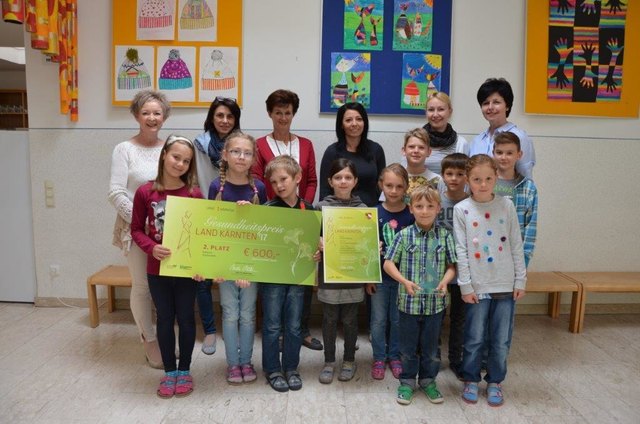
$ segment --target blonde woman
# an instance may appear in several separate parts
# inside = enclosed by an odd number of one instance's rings
[[[130,105],[130,111],[139,125],[139,132],[130,139],[118,144],[114,149],[112,156],[110,183],[108,199],[117,211],[113,243],[122,250],[126,257],[132,280],[132,287],[130,295],[130,307],[141,338],[149,365],[155,368],[164,368],[153,323],[153,303],[149,290],[146,269],[147,255],[136,245],[132,243],[130,225],[132,217],[133,199],[136,190],[145,183],[156,178],[160,155],[164,142],[158,135],[165,120],[169,117],[171,106],[168,100],[162,93],[150,90],[137,92]]]

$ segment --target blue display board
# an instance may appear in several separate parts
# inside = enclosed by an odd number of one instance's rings
[[[323,0],[320,112],[335,112],[339,106],[345,102],[356,100],[364,104],[370,114],[423,115],[427,92],[438,91],[449,93],[450,85],[451,33],[452,0],[416,0],[410,1],[388,0]]]

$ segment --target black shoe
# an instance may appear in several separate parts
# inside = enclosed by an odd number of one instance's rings
[[[302,381],[298,372],[296,371],[290,371],[285,373],[287,381],[288,387],[288,388],[293,391],[300,390],[302,387]]]
[[[306,347],[312,350],[323,350],[323,344],[317,339],[312,337],[311,340],[302,339],[302,344]]]
[[[289,386],[282,373],[278,372],[270,373],[267,378],[269,383],[272,388],[278,392],[286,392],[289,390]]]

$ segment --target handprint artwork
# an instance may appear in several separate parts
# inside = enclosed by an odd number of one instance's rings
[[[625,40],[625,29],[627,10],[627,2],[618,0],[601,1],[595,0],[550,0],[549,17],[549,31],[547,73],[547,98],[554,101],[589,102],[616,101],[620,100],[623,88],[623,56]]]

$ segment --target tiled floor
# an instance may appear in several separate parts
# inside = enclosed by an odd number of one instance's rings
[[[640,315],[587,315],[584,333],[578,335],[567,332],[567,316],[552,320],[545,316],[518,316],[507,377],[504,386],[506,403],[502,408],[490,408],[483,399],[476,405],[467,405],[459,397],[461,384],[445,366],[437,379],[445,398],[444,404],[431,405],[423,394],[417,394],[410,406],[400,406],[395,401],[396,382],[388,371],[384,381],[372,381],[369,372],[371,349],[365,336],[360,336],[360,348],[356,356],[359,367],[356,378],[352,382],[321,385],[316,379],[322,365],[322,353],[303,348],[300,369],[304,384],[301,392],[275,393],[262,378],[253,384],[233,387],[225,383],[225,363],[222,343],[218,343],[218,353],[211,357],[203,355],[197,341],[192,370],[196,384],[195,392],[186,398],[160,399],[154,393],[162,372],[146,366],[130,311],[101,312],[101,325],[95,329],[88,327],[88,309],[36,308],[26,305],[0,303],[0,375],[4,376],[0,389],[0,423],[281,423],[495,423],[640,423]],[[260,339],[256,336],[254,363],[260,365]]]

